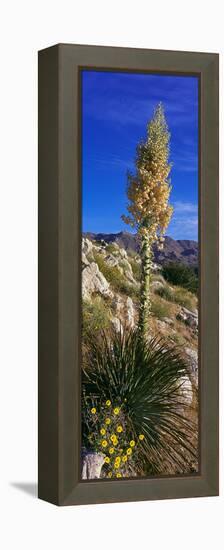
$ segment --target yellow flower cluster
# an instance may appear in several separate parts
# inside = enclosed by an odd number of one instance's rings
[[[90,442],[105,453],[104,463],[106,470],[106,476],[109,478],[115,477],[119,478],[127,475],[127,468],[126,463],[132,459],[133,451],[137,444],[134,438],[127,441],[125,433],[125,425],[123,422],[124,418],[122,410],[122,407],[112,405],[111,401],[108,399],[104,405],[106,408],[110,408],[110,411],[105,411],[106,413],[103,419],[100,411],[99,414],[95,406],[91,408],[91,414],[94,416],[93,423],[98,432],[98,435],[93,433],[88,436]],[[139,433],[138,438],[139,442],[144,440],[144,434]],[[96,422],[97,424],[101,418],[102,426],[97,427]]]

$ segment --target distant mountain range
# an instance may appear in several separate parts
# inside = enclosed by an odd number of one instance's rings
[[[163,264],[171,262],[180,262],[190,266],[197,266],[198,262],[198,242],[191,240],[175,240],[167,236],[165,238],[163,251],[154,246],[154,261],[159,264]],[[107,243],[116,243],[121,247],[128,251],[139,252],[139,243],[137,235],[127,232],[114,233],[109,234],[103,233],[94,233],[88,232],[83,234],[83,236],[91,240],[99,241],[103,240]]]

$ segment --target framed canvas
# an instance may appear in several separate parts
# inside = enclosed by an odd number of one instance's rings
[[[85,504],[208,496],[218,495],[218,54],[167,51],[60,44],[39,52],[39,400],[39,482],[39,498],[58,505]]]

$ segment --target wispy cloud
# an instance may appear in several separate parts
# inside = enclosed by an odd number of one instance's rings
[[[197,214],[198,212],[198,205],[195,203],[179,201],[175,201],[173,204],[174,208],[174,212],[184,214]]]
[[[194,147],[194,151],[189,150],[183,148],[181,153],[177,152],[179,151],[174,151],[174,153],[171,160],[172,160],[173,164],[173,170],[184,172],[197,172],[198,170],[198,156],[196,150],[195,152],[196,147]]]
[[[117,169],[122,170],[125,174],[127,170],[133,170],[134,168],[134,164],[133,160],[117,155],[111,154],[113,155],[109,155],[105,156],[101,155],[89,156],[87,162],[90,163],[94,163],[95,166],[99,169],[106,170],[107,172],[113,169]],[[84,165],[85,167],[85,162]]]
[[[179,201],[173,202],[174,209],[173,216],[170,224],[168,230],[168,234],[176,239],[188,238],[186,239],[197,240],[198,238],[198,205],[195,203]]]

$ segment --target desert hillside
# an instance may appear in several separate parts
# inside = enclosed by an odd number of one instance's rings
[[[165,238],[163,250],[159,250],[155,244],[153,249],[155,262],[162,264],[172,261],[180,262],[190,266],[198,266],[198,242],[191,240],[175,240],[167,236]],[[84,237],[88,238],[89,240],[99,242],[103,241],[108,244],[114,243],[128,252],[139,252],[139,241],[137,235],[132,233],[123,231],[118,233],[84,233]]]
[[[122,331],[124,326],[133,328],[137,325],[140,284],[140,260],[136,237],[129,233],[121,233],[116,236],[88,234],[89,239],[84,235],[82,243],[82,282],[83,304],[83,339],[89,330],[95,333],[104,329],[109,329],[113,327],[116,331]],[[184,277],[182,277],[183,285],[177,284],[179,274],[177,260],[182,267],[184,275],[191,273],[189,266],[189,258],[197,257],[197,243],[190,241],[175,241],[166,237],[164,252],[155,254],[155,261],[152,265],[151,300],[152,305],[149,326],[149,336],[161,335],[171,343],[178,344],[190,364],[191,379],[188,383],[197,386],[198,363],[197,359],[198,323],[197,297],[195,287],[194,269],[187,285]],[[174,272],[165,266],[165,258],[170,262],[171,248],[175,267]],[[159,255],[163,254],[163,262]],[[188,259],[184,264],[183,258]]]

